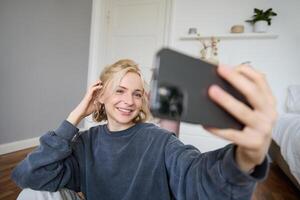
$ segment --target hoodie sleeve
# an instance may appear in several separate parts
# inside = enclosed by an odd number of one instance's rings
[[[190,145],[185,145],[176,138],[171,136],[165,150],[165,162],[169,177],[169,182],[171,190],[176,199],[216,199],[229,200],[236,199],[251,199],[257,180],[258,182],[266,177],[268,169],[268,162],[266,158],[263,163],[255,168],[253,172],[249,174],[242,172],[237,165],[234,158],[235,150],[235,145],[228,145],[221,149],[201,154],[198,149]]]
[[[66,120],[54,131],[49,131],[40,138],[40,145],[22,161],[17,166],[13,171],[11,176],[18,186],[22,188],[30,188],[35,190],[56,191],[61,188],[68,188],[79,192],[80,186],[79,167],[78,162],[72,151],[72,138],[77,134],[79,130]]]

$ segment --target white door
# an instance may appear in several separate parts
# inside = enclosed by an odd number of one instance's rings
[[[106,65],[116,62],[117,60],[125,58],[132,59],[140,65],[142,72],[145,77],[146,81],[149,81],[151,77],[151,70],[153,61],[153,57],[156,51],[166,42],[165,34],[167,23],[167,18],[166,11],[168,7],[167,2],[169,0],[109,0],[107,3],[107,27],[106,38],[107,38],[104,56]]]

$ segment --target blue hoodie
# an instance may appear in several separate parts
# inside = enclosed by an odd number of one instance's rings
[[[88,200],[139,200],[143,199],[160,200],[176,199],[181,200],[210,199],[214,200],[251,199],[256,182],[263,179],[266,175],[268,170],[268,164],[267,159],[250,174],[242,172],[238,167],[234,159],[235,145],[229,145],[221,149],[201,154],[198,149],[190,145],[185,145],[169,132],[150,123],[139,123],[125,130],[113,132],[109,131],[107,125],[101,125],[93,127],[81,133],[77,128],[67,121],[63,121],[59,128],[54,131],[50,131],[40,138],[40,146],[27,156],[13,171],[12,178],[20,188],[30,188],[36,190],[56,191],[63,187],[76,191],[82,191]]]

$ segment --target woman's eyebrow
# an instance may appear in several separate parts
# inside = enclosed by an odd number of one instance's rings
[[[143,90],[137,89],[134,91],[141,92],[142,94]]]
[[[136,89],[133,91],[143,92],[145,90],[141,89]],[[122,88],[123,89],[127,90],[129,89],[123,86],[119,85],[118,87]]]

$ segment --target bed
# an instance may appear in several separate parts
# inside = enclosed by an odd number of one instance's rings
[[[271,158],[284,172],[296,186],[300,191],[300,85],[295,86],[290,86],[288,89],[287,104],[287,112],[279,115],[278,119],[273,129],[272,138],[273,138],[271,146],[269,152]]]

